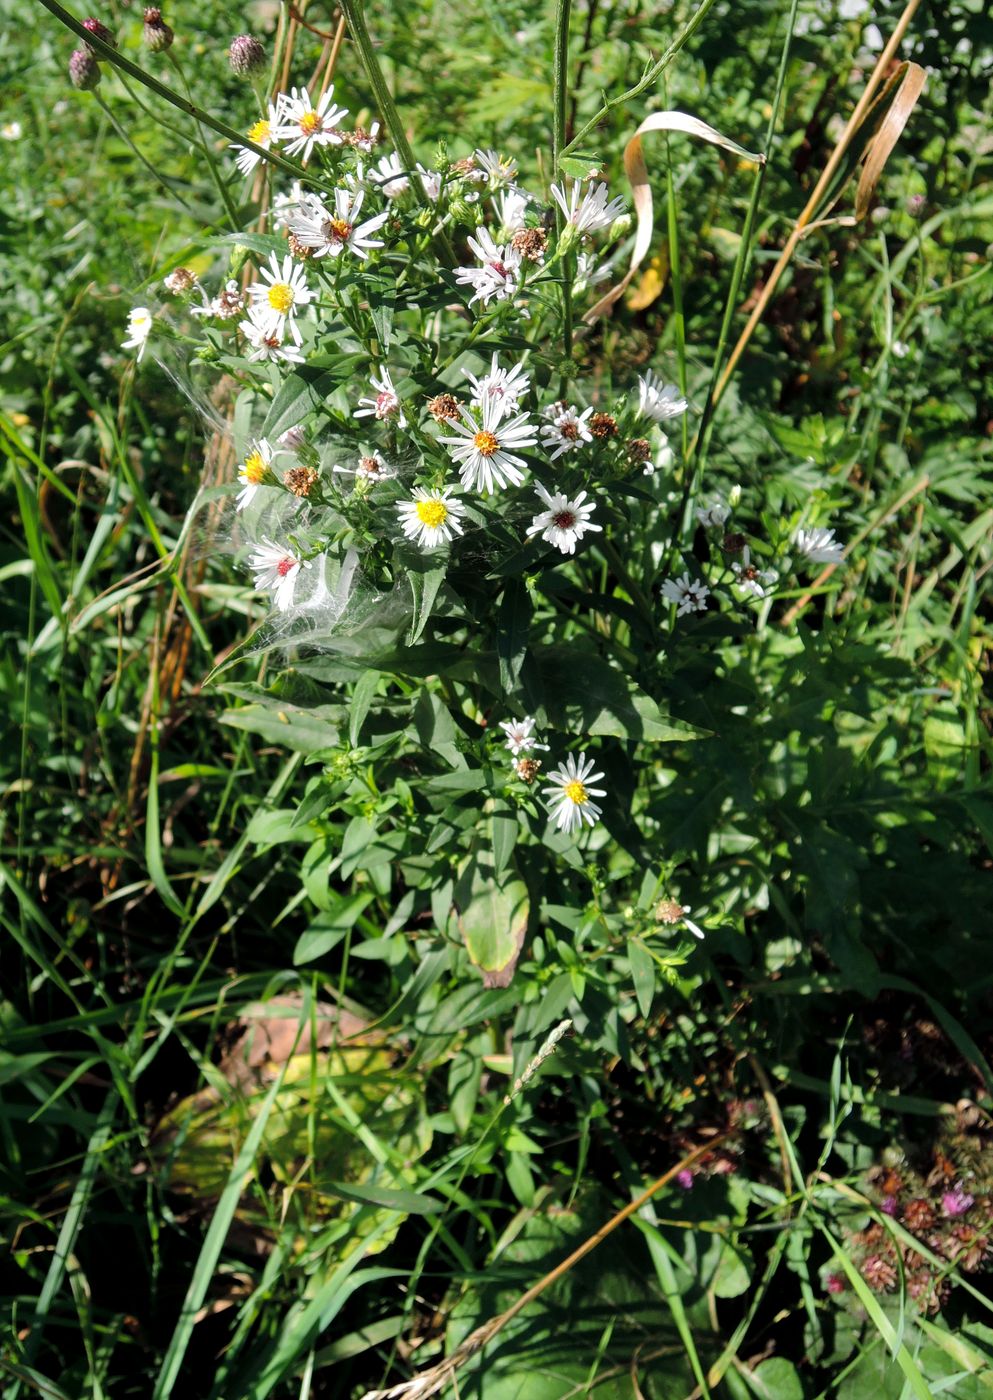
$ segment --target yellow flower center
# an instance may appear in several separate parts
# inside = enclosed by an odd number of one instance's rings
[[[441,500],[421,500],[416,503],[416,513],[420,521],[426,526],[432,528],[437,528],[443,525],[449,513],[447,508]]]
[[[327,241],[343,243],[347,242],[353,231],[353,225],[343,218],[332,218],[326,221],[322,230]]]
[[[299,118],[298,124],[301,132],[307,135],[311,135],[320,130],[322,126],[322,120],[316,111],[309,111]]]
[[[575,780],[564,786],[564,794],[574,803],[578,806],[588,801],[587,792],[582,782]]]
[[[244,479],[255,485],[261,484],[265,477],[267,469],[266,464],[260,452],[256,450],[247,456],[242,468]]]
[[[276,283],[270,286],[268,293],[268,300],[271,307],[280,314],[286,314],[292,307],[294,303],[294,295],[292,287],[285,283]]]
[[[271,139],[271,127],[269,121],[265,119],[261,119],[250,127],[247,133],[248,138],[257,144],[261,144]]]
[[[475,448],[481,455],[488,458],[494,455],[498,449],[498,440],[493,433],[486,431],[479,431],[474,435],[473,442]]]

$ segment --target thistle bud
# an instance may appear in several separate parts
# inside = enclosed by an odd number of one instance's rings
[[[95,18],[91,17],[83,20],[83,27],[91,34],[105,44],[113,48],[117,47],[116,39],[108,28]]]
[[[68,74],[73,85],[80,90],[91,90],[97,87],[101,79],[101,72],[93,50],[87,46],[76,50],[71,54],[68,65]]]
[[[265,50],[261,42],[250,34],[241,34],[233,39],[228,52],[230,66],[233,72],[241,76],[249,76],[262,70],[266,64]]]
[[[165,51],[172,45],[174,38],[174,33],[170,26],[163,21],[160,8],[155,7],[145,8],[143,35],[144,42],[151,52],[156,53]]]

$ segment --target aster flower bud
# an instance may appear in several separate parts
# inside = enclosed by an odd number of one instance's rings
[[[68,71],[71,82],[78,90],[91,90],[97,87],[101,79],[101,72],[93,50],[87,46],[76,50],[71,54],[68,65]]]
[[[251,34],[240,34],[233,39],[228,52],[230,66],[233,72],[241,76],[253,75],[263,69],[266,64],[265,50],[261,42]]]
[[[90,33],[110,47],[117,48],[117,43],[115,37],[107,27],[95,18],[89,17],[83,21],[83,27]],[[95,55],[95,50],[89,49]]]
[[[172,45],[174,38],[174,33],[170,26],[163,21],[160,8],[150,7],[144,10],[144,21],[143,38],[146,45],[152,52],[156,53],[165,51]]]
[[[287,430],[280,436],[279,441],[282,446],[294,451],[299,451],[307,443],[307,435],[301,426],[297,425]]]

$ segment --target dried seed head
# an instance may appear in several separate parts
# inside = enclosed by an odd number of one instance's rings
[[[521,254],[523,258],[534,263],[542,263],[547,246],[548,236],[544,229],[538,228],[523,228],[517,230],[513,235],[511,242],[513,248]]]
[[[303,261],[312,257],[314,252],[313,248],[301,242],[295,233],[288,231],[287,238],[288,246],[292,255],[299,260]]]
[[[93,50],[87,46],[76,50],[71,54],[68,65],[68,74],[73,85],[79,90],[91,90],[97,87],[101,79],[101,72]]]
[[[260,41],[252,35],[242,33],[233,39],[228,52],[230,66],[233,72],[242,76],[251,75],[260,71],[265,67],[266,61],[265,49]]]
[[[594,438],[603,439],[615,436],[618,430],[617,420],[611,415],[600,411],[592,415],[589,424],[590,430]]]
[[[525,757],[518,760],[515,766],[518,776],[525,782],[530,785],[534,780],[542,766],[541,761],[533,758]]]
[[[447,393],[443,393],[434,397],[428,401],[427,406],[428,411],[437,422],[456,421],[460,418],[458,402],[454,396]]]
[[[163,21],[160,8],[155,7],[145,8],[144,17],[143,38],[146,45],[151,51],[156,53],[165,51],[172,45],[174,38],[174,32],[170,26]]]
[[[903,1222],[908,1230],[914,1233],[922,1233],[930,1230],[934,1223],[935,1213],[931,1205],[926,1199],[917,1197],[911,1200],[903,1210]]]
[[[722,539],[721,547],[724,552],[728,554],[737,554],[742,552],[745,547],[746,542],[746,538],[743,534],[736,532],[727,532]]]
[[[83,27],[91,34],[112,48],[117,48],[117,42],[111,31],[96,18],[91,17],[83,20]]]
[[[192,289],[196,282],[195,274],[189,269],[185,267],[178,267],[168,274],[163,280],[166,289],[173,294],[180,295]]]
[[[671,899],[659,901],[655,908],[655,917],[658,922],[667,925],[675,925],[683,921],[685,912],[682,905]]]
[[[465,157],[453,163],[451,167],[452,174],[460,176],[468,176],[476,173],[476,167],[472,157]]]
[[[647,439],[640,438],[630,440],[627,445],[627,451],[629,459],[634,462],[646,462],[650,460],[651,456],[651,445]]]
[[[306,498],[310,493],[318,479],[318,473],[313,467],[299,467],[288,470],[284,475],[284,484],[291,493],[301,498]]]

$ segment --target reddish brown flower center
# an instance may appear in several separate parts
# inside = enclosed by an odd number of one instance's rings
[[[576,516],[572,511],[564,510],[556,514],[553,518],[555,525],[562,529],[569,529],[575,526],[576,522]]]
[[[293,557],[287,556],[280,560],[276,570],[280,577],[285,577],[290,572],[297,562]]]

